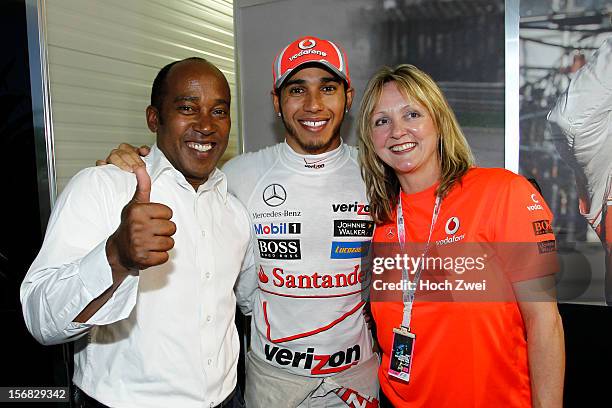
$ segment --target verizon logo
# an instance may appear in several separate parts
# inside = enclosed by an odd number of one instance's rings
[[[338,213],[338,212],[343,213],[357,213],[357,215],[370,215],[370,206],[367,204],[359,203],[356,201],[353,203],[344,203],[332,204],[332,208],[333,212]]]

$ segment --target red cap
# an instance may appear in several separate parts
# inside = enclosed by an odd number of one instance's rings
[[[289,76],[293,70],[306,63],[318,63],[323,65],[341,78],[346,81],[348,86],[350,86],[350,80],[346,56],[342,50],[334,43],[330,41],[310,36],[306,36],[298,39],[287,46],[276,56],[273,67],[273,71],[274,89],[278,89]]]

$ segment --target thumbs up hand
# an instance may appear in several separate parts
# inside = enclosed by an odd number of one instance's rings
[[[176,225],[170,220],[172,216],[172,210],[165,205],[157,203],[150,203],[151,178],[143,166],[133,169],[137,179],[137,185],[133,198],[122,210],[120,225],[107,241],[106,250],[109,263],[113,269],[113,272],[134,273],[134,269],[140,270],[165,263],[169,259],[168,251],[174,247],[174,240],[172,236],[176,231]]]
[[[150,201],[151,180],[145,167],[141,166],[134,169],[134,172],[137,180],[137,184],[135,192],[131,202],[145,203],[149,203]]]

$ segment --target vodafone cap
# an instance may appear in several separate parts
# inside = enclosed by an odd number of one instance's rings
[[[288,45],[276,56],[273,67],[273,71],[274,89],[278,89],[291,74],[293,70],[307,63],[319,63],[329,69],[341,78],[346,81],[348,86],[350,86],[350,79],[346,57],[343,51],[334,43],[330,41],[310,36],[306,36],[298,39]]]

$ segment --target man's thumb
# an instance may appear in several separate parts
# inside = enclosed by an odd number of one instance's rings
[[[133,197],[133,200],[140,203],[150,203],[151,180],[149,175],[146,170],[145,166],[140,166],[133,169],[137,179],[137,183],[136,190]]]

